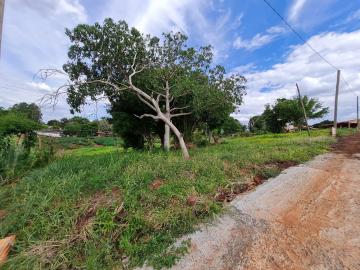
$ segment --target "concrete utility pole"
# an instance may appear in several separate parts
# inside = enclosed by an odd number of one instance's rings
[[[299,100],[301,104],[303,111],[306,124],[307,128],[308,135],[310,138],[310,131],[308,123],[308,121],[305,108],[303,102],[300,92],[300,90],[298,85],[296,82],[297,93],[298,91]]]
[[[0,57],[1,55],[1,51],[2,37],[3,21],[4,14],[5,0],[0,0]]]
[[[340,75],[341,71],[339,69],[337,72],[336,93],[335,94],[335,99],[334,116],[334,125],[332,129],[332,136],[336,137],[337,125],[337,119],[338,101],[339,88],[340,80]]]
[[[359,130],[359,96],[357,96],[357,130]]]

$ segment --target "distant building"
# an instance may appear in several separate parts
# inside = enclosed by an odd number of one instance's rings
[[[63,136],[61,135],[63,135],[61,130],[49,129],[45,129],[37,131],[36,130],[36,134],[39,136],[47,137],[51,137],[58,138]]]
[[[340,128],[356,128],[357,126],[357,120],[355,119],[353,120],[349,120],[338,122],[337,123],[337,127]],[[322,127],[328,127],[328,128],[333,126],[332,122],[331,124],[322,125]]]

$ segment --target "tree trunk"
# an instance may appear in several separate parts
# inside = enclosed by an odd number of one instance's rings
[[[188,159],[190,158],[187,147],[186,145],[182,134],[177,128],[170,120],[165,117],[161,119],[167,124],[170,128],[173,133],[174,133],[177,138],[179,142],[180,146],[184,159]]]
[[[166,110],[165,115],[168,120],[171,121],[170,116],[170,105],[169,88],[168,81],[166,81],[165,94]],[[169,151],[170,149],[170,129],[169,125],[165,123],[164,142],[164,149],[165,151]]]
[[[183,156],[184,156],[184,158],[188,160],[190,158],[187,147],[183,138],[183,135],[181,134],[178,136],[177,137],[179,141]]]
[[[165,151],[169,151],[170,149],[170,129],[169,124],[168,126],[165,122],[165,127],[164,138],[163,143],[164,141],[164,149]]]
[[[214,144],[215,142],[215,141],[212,130],[209,129],[208,133],[209,141],[210,144]]]

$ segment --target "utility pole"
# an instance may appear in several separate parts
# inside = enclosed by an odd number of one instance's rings
[[[357,129],[359,132],[359,96],[357,96]]]
[[[310,129],[308,123],[308,121],[305,108],[303,102],[300,92],[300,90],[298,85],[296,82],[297,93],[298,91],[299,100],[301,104],[303,111],[306,124],[307,128],[308,135],[310,138]]]
[[[339,88],[340,80],[340,69],[339,71],[338,69],[337,74],[336,90],[335,97],[334,115],[334,125],[332,129],[332,136],[335,137],[336,137],[337,125],[337,119],[338,101]]]
[[[5,0],[0,0],[0,56],[1,54],[2,36],[3,22],[4,12],[5,4]]]

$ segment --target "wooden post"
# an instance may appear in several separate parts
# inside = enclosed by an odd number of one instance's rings
[[[42,139],[40,135],[38,135],[38,147],[40,151],[42,148]]]
[[[307,128],[308,136],[310,136],[310,131],[308,123],[308,121],[305,108],[303,102],[300,92],[300,90],[298,85],[296,82],[296,86],[299,98],[303,111],[306,124]]]
[[[339,88],[340,80],[340,69],[339,71],[338,69],[337,74],[336,90],[335,97],[334,115],[334,124],[332,132],[332,136],[336,137],[337,125],[337,119],[338,101]]]
[[[357,96],[357,130],[359,130],[359,96]]]

